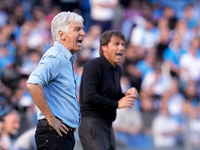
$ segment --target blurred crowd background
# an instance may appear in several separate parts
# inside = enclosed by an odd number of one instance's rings
[[[200,106],[199,102],[200,94],[200,0],[0,0],[0,111],[0,149],[19,150],[35,150],[34,134],[37,123],[36,112],[37,109],[33,102],[25,84],[29,75],[35,68],[44,52],[50,48],[53,43],[50,30],[52,18],[61,11],[73,11],[78,13],[83,16],[86,35],[83,45],[82,50],[76,54],[77,58],[74,65],[78,83],[80,83],[83,66],[88,60],[99,56],[99,39],[102,32],[112,29],[121,30],[126,38],[126,51],[121,65],[123,72],[121,82],[123,91],[131,87],[136,87],[139,93],[139,97],[133,108],[118,109],[117,114],[117,118],[113,124],[115,130],[117,149],[125,150],[129,150],[133,149],[142,150],[168,149],[173,150],[193,150],[200,149]],[[77,143],[74,150],[81,150],[81,145],[76,131],[75,135]]]

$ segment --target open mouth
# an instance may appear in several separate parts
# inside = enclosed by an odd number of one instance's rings
[[[82,43],[83,40],[77,40],[77,43]]]
[[[84,41],[82,40],[84,39],[80,39],[76,41],[81,42]]]
[[[116,56],[122,56],[124,54],[120,53],[116,53]]]
[[[77,40],[76,42],[78,46],[81,46],[83,41],[84,40]]]

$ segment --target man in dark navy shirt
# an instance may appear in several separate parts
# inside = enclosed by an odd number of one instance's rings
[[[138,94],[136,89],[134,88],[129,89],[125,94],[123,94],[120,86],[121,68],[117,63],[121,62],[123,54],[125,50],[125,38],[123,34],[119,31],[111,30],[103,33],[100,39],[100,52],[101,56],[92,60],[88,61],[84,67],[81,84],[80,91],[80,105],[81,109],[82,121],[79,128],[79,136],[84,150],[115,150],[115,141],[113,132],[112,123],[116,117],[116,109],[119,108],[130,107],[134,106],[134,101],[135,103]]]

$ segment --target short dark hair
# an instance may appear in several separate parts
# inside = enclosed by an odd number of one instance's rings
[[[112,36],[115,36],[121,38],[125,43],[125,37],[121,31],[115,30],[110,30],[106,31],[101,35],[100,40],[100,55],[104,54],[103,53],[102,48],[101,47],[105,45],[109,45],[108,44],[110,41]]]

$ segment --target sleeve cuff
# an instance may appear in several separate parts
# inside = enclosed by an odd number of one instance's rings
[[[31,75],[27,81],[26,84],[28,83],[37,84],[41,86],[43,86],[43,82],[42,81],[39,77],[32,75]]]
[[[114,101],[113,104],[114,108],[118,108],[118,101]]]

